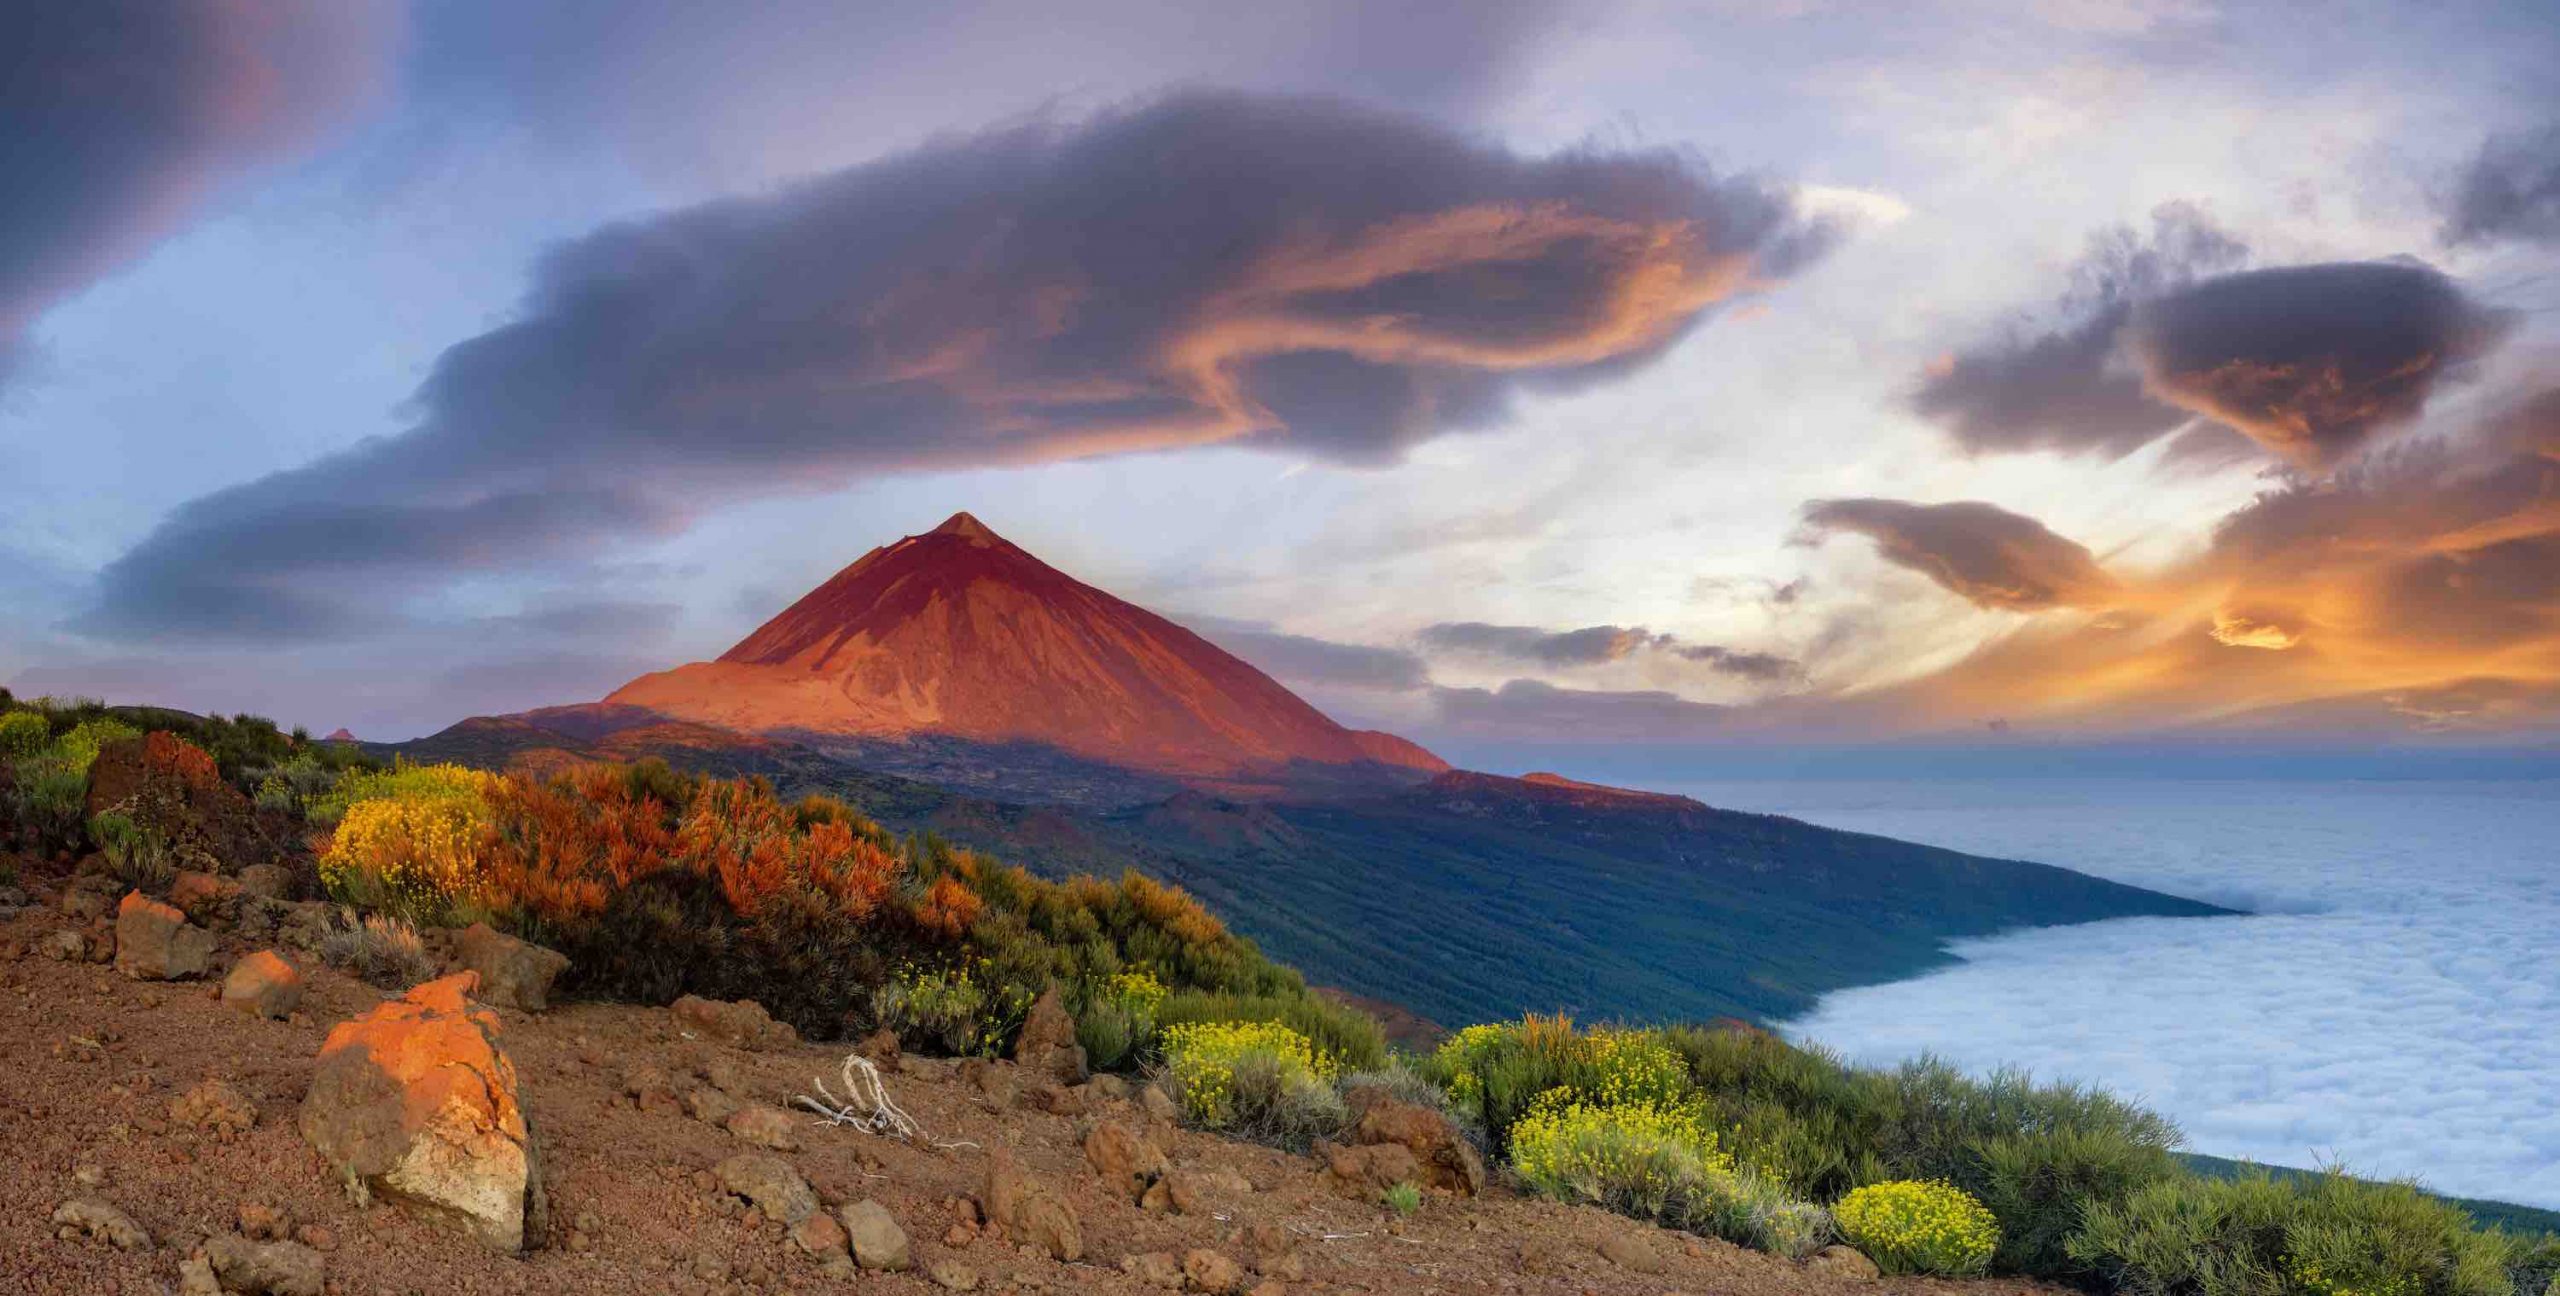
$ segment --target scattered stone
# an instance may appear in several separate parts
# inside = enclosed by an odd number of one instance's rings
[[[1375,1088],[1354,1089],[1351,1104],[1360,1114],[1349,1141],[1358,1145],[1399,1144],[1408,1149],[1422,1166],[1422,1184],[1471,1196],[1483,1191],[1486,1170],[1479,1154],[1443,1114],[1428,1107],[1396,1100]]]
[[[1131,1097],[1131,1087],[1122,1077],[1105,1072],[1095,1074],[1082,1086],[1088,1099],[1093,1102],[1123,1101]]]
[[[186,979],[201,976],[207,969],[216,940],[212,932],[190,925],[179,909],[146,898],[138,890],[129,892],[117,907],[115,964],[118,970],[133,979],[152,980]]]
[[[687,1092],[683,1101],[687,1112],[695,1119],[707,1124],[722,1125],[741,1110],[742,1104],[728,1093],[717,1087],[705,1084],[696,1086]]]
[[[1276,1279],[1266,1279],[1252,1287],[1249,1296],[1286,1296],[1287,1289],[1285,1284]]]
[[[319,1054],[298,1123],[305,1138],[341,1174],[361,1204],[376,1194],[459,1219],[482,1244],[511,1253],[540,1244],[548,1222],[539,1146],[520,1102],[515,1066],[498,1045],[496,1016],[467,1002],[478,976],[467,971],[424,984],[331,1031]]]
[[[1141,1091],[1141,1103],[1150,1119],[1171,1123],[1178,1120],[1179,1108],[1174,1099],[1159,1086],[1150,1084]]]
[[[1860,1251],[1846,1245],[1832,1244],[1814,1253],[1805,1263],[1806,1269],[1835,1278],[1854,1281],[1869,1281],[1877,1279],[1881,1275],[1878,1266]]]
[[[245,1296],[324,1296],[324,1261],[316,1250],[292,1241],[259,1242],[233,1236],[217,1236],[207,1240],[202,1251],[223,1290]]]
[[[796,1043],[798,1036],[789,1025],[775,1021],[760,1004],[750,999],[724,1003],[690,995],[678,999],[670,1009],[682,1028],[718,1043],[753,1050]]]
[[[735,1055],[725,1052],[715,1052],[698,1066],[698,1071],[712,1087],[732,1096],[743,1099],[752,1097],[753,1087]]]
[[[1064,1005],[1062,991],[1053,983],[1033,1003],[1018,1034],[1013,1053],[1014,1060],[1027,1071],[1062,1084],[1082,1083],[1089,1073],[1084,1049],[1076,1042],[1074,1020]]]
[[[64,892],[61,902],[61,909],[66,916],[81,921],[92,921],[105,917],[114,904],[110,896],[90,886],[76,885]]]
[[[1595,1248],[1602,1256],[1616,1266],[1638,1273],[1652,1274],[1661,1272],[1665,1266],[1663,1258],[1647,1244],[1627,1234],[1613,1232],[1603,1236]]]
[[[1386,1143],[1349,1148],[1320,1144],[1317,1152],[1326,1160],[1328,1172],[1337,1190],[1356,1198],[1366,1200],[1399,1183],[1419,1182],[1422,1172],[1420,1164],[1409,1149],[1400,1144]]]
[[[779,1151],[798,1151],[802,1145],[795,1120],[781,1109],[761,1104],[741,1105],[727,1117],[722,1126],[730,1133],[745,1142]]]
[[[1265,1251],[1258,1256],[1255,1263],[1257,1273],[1267,1278],[1292,1282],[1303,1281],[1305,1273],[1305,1264],[1302,1256],[1294,1250],[1283,1250],[1276,1252]]]
[[[902,1271],[912,1267],[913,1262],[908,1238],[891,1213],[876,1201],[867,1199],[838,1209],[855,1261],[862,1269],[873,1271]]]
[[[847,1233],[834,1217],[823,1211],[814,1210],[797,1223],[790,1226],[789,1237],[804,1252],[822,1259],[846,1254],[849,1241]]]
[[[1139,1202],[1141,1208],[1152,1214],[1176,1213],[1189,1215],[1203,1213],[1202,1187],[1199,1176],[1186,1171],[1172,1169],[1147,1188]]]
[[[479,974],[481,980],[477,997],[487,1004],[530,1012],[545,1011],[553,982],[570,966],[570,959],[557,951],[499,932],[482,923],[473,923],[456,937],[455,950],[461,966]]]
[[[260,899],[280,901],[289,900],[292,887],[292,876],[289,870],[280,865],[263,863],[251,865],[241,870],[238,882],[243,893]]]
[[[1001,1064],[978,1058],[969,1058],[961,1063],[960,1073],[961,1079],[977,1088],[995,1111],[1009,1110],[1015,1103],[1018,1086],[1013,1070]]]
[[[226,1141],[254,1129],[259,1114],[255,1103],[232,1084],[220,1079],[208,1079],[195,1086],[169,1104],[168,1111],[172,1123],[209,1132]]]
[[[1552,1240],[1533,1236],[1521,1240],[1518,1245],[1517,1266],[1521,1273],[1529,1275],[1553,1275],[1565,1270],[1567,1262],[1558,1245]]]
[[[768,1153],[740,1153],[721,1161],[711,1172],[716,1185],[750,1202],[768,1218],[793,1226],[819,1209],[819,1201],[803,1177],[788,1161]]]
[[[221,991],[221,1003],[256,1015],[279,1020],[289,1018],[299,1006],[303,991],[302,977],[274,950],[262,950],[241,959],[225,978]]]
[[[902,1055],[900,1039],[895,1031],[883,1026],[861,1040],[855,1050],[859,1055],[884,1068],[891,1067],[899,1063]]]
[[[279,1241],[288,1239],[292,1235],[291,1219],[282,1211],[262,1204],[250,1203],[241,1205],[237,1213],[238,1232],[252,1240]]]
[[[63,1227],[65,1237],[84,1237],[125,1251],[141,1250],[152,1245],[149,1235],[131,1216],[113,1205],[93,1199],[72,1199],[62,1203],[51,1216],[52,1223]]]
[[[1169,1167],[1164,1153],[1157,1145],[1126,1125],[1116,1122],[1096,1124],[1087,1134],[1082,1145],[1087,1161],[1115,1195],[1132,1202],[1139,1202]]]
[[[1070,1087],[1054,1083],[1041,1083],[1032,1090],[1032,1099],[1038,1108],[1051,1114],[1070,1117],[1082,1115],[1085,1109],[1081,1086]]]
[[[180,1260],[180,1296],[223,1296],[220,1283],[207,1259],[199,1254],[192,1254]]]
[[[1037,1248],[1064,1262],[1082,1258],[1083,1246],[1078,1220],[1072,1208],[1021,1167],[1008,1148],[998,1146],[990,1155],[985,1188],[981,1195],[982,1207],[990,1222],[1002,1227],[1011,1240]]]
[[[927,1271],[930,1278],[938,1285],[947,1290],[963,1292],[974,1291],[979,1284],[979,1278],[975,1270],[963,1262],[949,1259],[939,1259],[929,1265]]]
[[[103,1167],[92,1163],[83,1163],[75,1166],[72,1175],[74,1182],[85,1188],[100,1188],[106,1184],[108,1176]]]
[[[85,933],[71,929],[62,929],[50,933],[39,940],[36,949],[50,959],[65,962],[82,962],[90,957],[90,941]]]
[[[647,1063],[635,1063],[624,1068],[622,1090],[642,1112],[675,1105],[676,1101],[672,1081],[664,1069]]]
[[[335,1250],[337,1243],[336,1233],[328,1227],[316,1224],[303,1224],[295,1230],[295,1240],[320,1252],[329,1252]]]
[[[1168,1290],[1179,1290],[1185,1281],[1180,1261],[1169,1252],[1150,1252],[1124,1256],[1120,1263],[1121,1270],[1142,1285]]]
[[[1235,1292],[1243,1286],[1244,1273],[1235,1262],[1220,1252],[1203,1248],[1187,1251],[1182,1263],[1183,1274],[1197,1290],[1219,1296]]]

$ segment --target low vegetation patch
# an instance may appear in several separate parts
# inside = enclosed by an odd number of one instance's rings
[[[1899,1180],[1868,1185],[1848,1193],[1832,1209],[1839,1232],[1887,1273],[1962,1276],[1985,1272],[1997,1247],[1999,1228],[1991,1212],[1970,1195],[1946,1183]]]

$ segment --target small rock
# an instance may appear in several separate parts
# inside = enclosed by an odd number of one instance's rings
[[[214,933],[188,923],[184,914],[174,907],[147,899],[138,890],[129,892],[117,906],[115,967],[127,976],[139,980],[185,979],[200,976],[207,970],[215,942]]]
[[[1880,1271],[1874,1262],[1860,1251],[1846,1245],[1834,1244],[1822,1248],[1806,1260],[1805,1267],[1809,1270],[1825,1274],[1834,1278],[1855,1281],[1870,1281],[1880,1277]]]
[[[337,1239],[333,1230],[325,1226],[316,1224],[303,1224],[295,1230],[295,1239],[317,1251],[328,1252],[336,1249]]]
[[[1008,1149],[1000,1145],[990,1154],[985,1188],[980,1201],[989,1221],[1004,1228],[1009,1239],[1037,1248],[1064,1262],[1082,1258],[1083,1244],[1079,1224],[1073,1209],[1022,1168]]]
[[[139,1250],[151,1245],[151,1238],[132,1217],[113,1205],[93,1199],[74,1199],[62,1203],[51,1216],[51,1221],[76,1233],[125,1251]]]
[[[965,1292],[975,1290],[980,1282],[975,1270],[963,1262],[949,1259],[939,1259],[929,1265],[927,1271],[929,1277],[938,1285],[947,1290]]]
[[[1601,1255],[1613,1264],[1632,1272],[1650,1274],[1661,1272],[1665,1266],[1663,1258],[1648,1245],[1627,1234],[1613,1232],[1603,1236],[1596,1248]]]
[[[207,872],[188,870],[177,873],[169,889],[168,903],[180,911],[190,920],[209,926],[219,926],[227,914],[231,903],[241,890],[238,883],[225,880]]]
[[[797,1042],[797,1035],[788,1024],[776,1022],[760,1004],[750,999],[724,1003],[688,995],[677,1000],[670,1008],[680,1027],[719,1043],[752,1050]]]
[[[201,1254],[187,1256],[180,1261],[180,1296],[223,1296],[220,1284],[209,1261]]]
[[[723,1160],[711,1172],[719,1187],[752,1203],[768,1217],[793,1226],[819,1208],[818,1197],[791,1163],[769,1153],[741,1153]]]
[[[324,1261],[316,1250],[292,1241],[258,1242],[239,1237],[217,1236],[206,1241],[203,1253],[224,1290],[246,1296],[324,1296]]]
[[[89,958],[90,944],[88,937],[78,930],[62,929],[50,933],[38,941],[36,949],[51,960],[66,962],[81,962]]]
[[[970,1058],[961,1063],[960,1078],[978,1089],[990,1107],[998,1111],[1008,1110],[1015,1104],[1018,1088],[1017,1078],[1010,1068],[984,1059]]]
[[[1420,1164],[1411,1151],[1400,1144],[1387,1143],[1348,1148],[1319,1145],[1318,1151],[1327,1161],[1328,1171],[1338,1191],[1362,1200],[1373,1199],[1378,1193],[1401,1183],[1418,1182],[1422,1175]]]
[[[303,978],[274,950],[262,950],[245,957],[235,964],[223,982],[219,998],[224,1004],[265,1018],[288,1019],[299,1006],[303,992]]]
[[[1248,1296],[1286,1296],[1287,1286],[1278,1279],[1266,1279],[1252,1287]]]
[[[1305,1264],[1301,1255],[1293,1250],[1283,1250],[1276,1253],[1266,1252],[1257,1257],[1255,1268],[1257,1273],[1268,1278],[1293,1282],[1304,1280]]]
[[[1237,1291],[1243,1284],[1244,1274],[1237,1264],[1220,1252],[1207,1249],[1193,1249],[1184,1256],[1182,1264],[1183,1276],[1199,1291],[1219,1296]]]
[[[105,1186],[108,1176],[103,1167],[90,1163],[76,1165],[72,1173],[73,1181],[83,1187],[94,1189]]]
[[[807,1253],[822,1259],[845,1254],[848,1246],[848,1234],[835,1218],[823,1211],[814,1211],[790,1228],[789,1235],[794,1244]]]
[[[1083,1150],[1090,1165],[1114,1194],[1132,1202],[1139,1201],[1167,1170],[1168,1163],[1162,1149],[1131,1128],[1115,1121],[1096,1124],[1084,1138]]]
[[[1486,1173],[1480,1156],[1444,1114],[1432,1109],[1394,1099],[1375,1087],[1363,1086],[1350,1094],[1351,1106],[1361,1113],[1348,1141],[1356,1145],[1399,1144],[1411,1151],[1424,1170],[1423,1184],[1471,1196],[1482,1192]]]
[[[1142,1285],[1168,1290],[1179,1290],[1185,1281],[1180,1261],[1168,1252],[1150,1252],[1124,1256],[1120,1263],[1121,1270]]]
[[[291,872],[282,866],[273,864],[255,864],[241,870],[239,880],[242,891],[248,895],[267,900],[284,901],[290,899],[291,885]]]
[[[722,1125],[741,1110],[741,1102],[720,1088],[707,1085],[698,1085],[687,1091],[683,1100],[687,1112],[695,1119],[707,1124]]]
[[[253,1129],[259,1114],[254,1102],[234,1086],[223,1080],[210,1079],[200,1083],[169,1104],[170,1119],[177,1124],[211,1132],[225,1141]]]
[[[862,1269],[874,1271],[902,1271],[912,1267],[913,1262],[908,1238],[889,1211],[874,1200],[867,1199],[838,1209],[855,1260]]]
[[[570,959],[557,951],[501,933],[482,923],[475,923],[462,931],[455,941],[457,959],[463,967],[478,973],[481,979],[477,997],[487,1004],[530,1012],[545,1011],[553,982],[570,966]]]
[[[1179,1117],[1179,1106],[1160,1086],[1149,1084],[1141,1092],[1141,1103],[1149,1118],[1174,1123]]]
[[[1089,1099],[1096,1102],[1123,1101],[1131,1096],[1130,1086],[1122,1077],[1106,1073],[1099,1073],[1092,1076],[1083,1087]]]
[[[754,1104],[738,1107],[723,1123],[723,1127],[734,1136],[749,1143],[778,1151],[798,1151],[802,1145],[796,1122],[788,1113],[768,1105]]]
[[[1074,1020],[1064,1005],[1061,989],[1053,983],[1034,1001],[1017,1036],[1012,1057],[1024,1070],[1061,1084],[1080,1084],[1088,1075],[1087,1059],[1083,1048],[1076,1041]]]
[[[270,1241],[285,1240],[292,1235],[291,1221],[284,1212],[264,1204],[248,1203],[239,1207],[237,1214],[237,1226],[240,1233],[253,1240]]]
[[[900,1039],[894,1030],[884,1027],[863,1038],[854,1050],[861,1056],[884,1068],[896,1065],[902,1056]]]

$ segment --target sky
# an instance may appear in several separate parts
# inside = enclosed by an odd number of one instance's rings
[[[105,0],[20,14],[0,115],[0,497],[0,683],[408,738],[470,715],[599,697],[638,673],[714,654],[861,553],[964,509],[1066,571],[1193,625],[1334,713],[1500,769],[1545,749],[1657,754],[1884,746],[2182,743],[2270,752],[2548,745],[2560,706],[2560,30],[2531,4],[2229,4],[2191,0],[1353,3],[815,4]]]

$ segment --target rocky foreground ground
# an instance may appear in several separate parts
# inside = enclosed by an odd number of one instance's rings
[[[793,1100],[842,1083],[847,1046],[803,1044],[747,1008],[561,1004],[539,1011],[490,1004],[539,1002],[543,970],[505,949],[442,948],[477,967],[398,997],[332,970],[293,946],[316,913],[251,899],[260,921],[196,923],[101,888],[35,886],[0,925],[0,1133],[10,1173],[0,1177],[0,1289],[33,1293],[418,1293],[1046,1292],[1725,1293],[2031,1292],[2028,1284],[1863,1278],[1853,1271],[1804,1265],[1508,1191],[1495,1175],[1480,1194],[1435,1189],[1409,1219],[1378,1203],[1367,1175],[1415,1173],[1462,1187],[1470,1173],[1426,1144],[1299,1155],[1177,1128],[1163,1095],[1108,1076],[1073,1085],[1045,1060],[953,1063],[874,1050],[887,1095],[921,1131],[912,1139],[821,1122]]]

